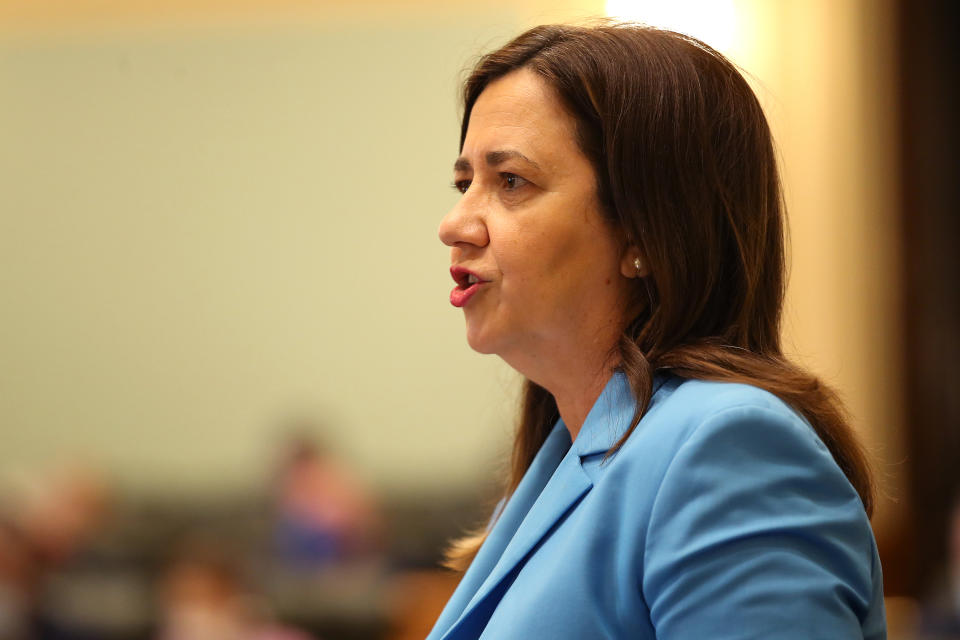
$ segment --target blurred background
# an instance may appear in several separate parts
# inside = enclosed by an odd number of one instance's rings
[[[458,82],[475,57],[535,24],[610,15],[691,33],[726,53],[743,68],[768,112],[781,153],[791,224],[792,267],[785,332],[790,353],[840,390],[876,462],[884,497],[873,520],[884,566],[892,638],[960,638],[960,511],[957,507],[960,417],[958,253],[956,12],[952,3],[929,0],[521,0],[478,3],[290,0],[0,0],[0,639],[39,638],[423,638],[457,580],[436,565],[445,540],[482,520],[497,489],[513,426],[518,378],[495,358],[471,353],[464,340],[461,314],[448,305],[448,252],[436,238],[436,225],[457,197],[449,185],[458,136]]]

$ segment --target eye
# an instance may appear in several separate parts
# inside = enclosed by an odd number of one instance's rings
[[[467,179],[462,179],[460,180],[456,180],[450,185],[457,191],[462,194],[467,191],[471,183],[471,181]]]
[[[507,190],[516,190],[530,183],[529,181],[515,174],[506,172],[500,174],[503,185]]]

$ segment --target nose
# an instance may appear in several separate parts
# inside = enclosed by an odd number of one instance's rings
[[[453,208],[445,215],[440,224],[438,234],[441,241],[446,245],[452,247],[471,245],[478,247],[486,246],[489,240],[486,225],[477,198],[471,198],[469,192],[461,197]]]

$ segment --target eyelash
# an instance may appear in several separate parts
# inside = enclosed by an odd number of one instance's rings
[[[514,173],[508,172],[501,172],[499,175],[501,181],[508,191],[514,191],[526,185],[530,182],[522,177]],[[467,191],[472,181],[464,179],[454,181],[451,185],[455,190],[462,194]],[[508,186],[510,179],[514,179],[520,183],[512,186]]]

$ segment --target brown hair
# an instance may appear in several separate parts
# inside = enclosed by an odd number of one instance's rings
[[[592,27],[553,25],[535,27],[479,60],[463,87],[464,110],[460,143],[462,149],[473,105],[488,84],[514,70],[528,67],[550,84],[576,123],[579,146],[595,168],[600,208],[626,244],[638,246],[650,274],[639,281],[637,297],[643,311],[628,324],[616,347],[616,361],[628,380],[638,403],[632,426],[607,455],[615,453],[636,426],[650,402],[654,371],[667,370],[680,377],[746,383],[772,392],[801,414],[814,428],[860,496],[868,514],[872,513],[874,490],[868,461],[849,424],[838,396],[814,376],[784,358],[780,343],[780,324],[786,277],[784,206],[772,138],[762,108],[745,80],[731,63],[706,44],[685,35],[632,24],[603,23]],[[511,496],[559,415],[551,393],[527,379],[505,494]],[[465,570],[486,535],[478,532],[454,542],[447,552],[447,566]]]

